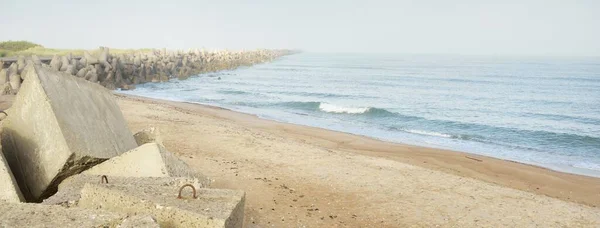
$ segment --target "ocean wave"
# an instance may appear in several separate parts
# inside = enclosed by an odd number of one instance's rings
[[[293,95],[297,95],[307,97],[329,98],[342,98],[357,97],[353,95],[339,94],[328,93],[314,92],[305,92],[285,91],[273,91],[271,92],[276,94]],[[360,98],[373,98],[371,97],[361,96]]]
[[[592,170],[600,171],[600,164],[596,163],[588,162],[581,162],[573,165],[573,167],[585,169]]]
[[[559,114],[539,113],[535,113],[527,112],[522,114],[524,115],[531,116],[535,118],[541,118],[559,121],[565,121],[563,120],[574,121],[586,124],[595,124],[600,125],[600,118],[596,118],[583,116],[578,116]]]
[[[432,132],[428,131],[418,130],[406,129],[408,130],[403,130],[410,133],[422,135],[439,137],[448,138],[455,138],[457,137],[452,135],[436,132]]]
[[[360,115],[372,117],[407,117],[409,120],[411,117],[401,115],[384,109],[372,107],[356,107],[344,106],[323,102],[284,102],[282,103],[278,103],[277,106],[283,106],[289,108],[297,109],[301,110],[322,112],[336,114],[341,114]],[[416,116],[411,118],[417,118]]]
[[[327,103],[320,103],[319,108],[322,111],[332,113],[339,113],[356,114],[360,114],[368,112],[371,108],[372,107],[347,107],[335,105]]]
[[[573,167],[582,169],[586,169],[600,171],[600,164],[591,162],[582,162],[574,164],[573,163]]]
[[[280,102],[282,103],[277,103],[273,105],[276,106],[280,106],[294,109],[310,111],[317,111],[320,104],[320,102]]]
[[[218,93],[225,94],[238,95],[242,95],[251,94],[251,93],[243,91],[235,90],[221,90],[217,91]]]
[[[373,120],[364,120],[369,122],[374,120],[388,128],[389,130],[405,132],[415,134],[469,141],[498,145],[515,149],[542,151],[551,152],[559,154],[568,154],[568,148],[577,145],[580,149],[589,150],[597,150],[600,146],[600,137],[577,134],[573,134],[549,131],[545,131],[522,129],[516,127],[496,126],[478,123],[472,123],[459,121],[432,119],[418,116],[406,115],[384,109],[372,107],[355,107],[336,105],[330,103],[320,102],[286,102],[284,103],[278,103],[277,106],[283,106],[288,109],[301,110],[307,112],[317,112],[326,113],[332,115],[345,115],[352,116],[356,118],[368,118]],[[553,145],[551,148],[547,145]]]
[[[415,134],[421,135],[438,137],[455,139],[468,140],[472,140],[476,141],[480,140],[480,137],[472,135],[455,134],[445,133],[427,130],[423,130],[413,129],[398,127],[388,127],[389,130],[394,131],[398,131]]]

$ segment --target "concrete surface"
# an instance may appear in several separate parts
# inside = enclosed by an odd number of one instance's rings
[[[124,219],[118,227],[119,228],[136,228],[140,227],[147,228],[160,228],[160,227],[156,219],[149,215],[135,215]]]
[[[66,208],[59,206],[23,203],[13,204],[0,203],[0,227],[6,228],[13,227],[78,227],[116,227],[127,216],[123,213],[113,212],[99,210],[79,208]]]
[[[5,110],[11,107],[14,100],[15,95],[1,95],[0,98],[0,110]],[[7,116],[3,114],[0,114],[1,115],[0,118],[3,119]]]
[[[138,145],[140,146],[144,144],[154,142],[163,145],[163,141],[158,128],[156,127],[151,127],[144,129],[134,134],[134,137]]]
[[[162,139],[159,128],[155,127],[150,127],[136,133],[134,137],[139,146],[148,143],[156,143],[161,149],[161,154],[166,164],[168,170],[169,176],[176,177],[190,177],[205,178],[203,175],[195,171],[186,164],[186,163],[170,152],[164,147]]]
[[[161,148],[155,143],[147,143],[120,155],[112,158],[85,171],[81,174],[92,175],[104,175],[111,176],[134,177],[166,177],[170,175],[167,172],[167,168],[161,154]]]
[[[166,150],[164,146],[157,144],[160,149],[162,158],[165,162],[169,176],[174,177],[195,177],[201,179],[207,179],[205,176],[191,168],[188,164],[172,153]]]
[[[57,184],[66,177],[80,172],[92,166],[136,147],[136,143],[112,94],[102,86],[44,67],[30,64],[25,68],[26,78],[11,108],[7,110],[8,116],[3,122],[3,131],[2,142],[5,157],[27,201],[37,201],[53,193]]]
[[[81,195],[80,194],[83,187],[86,183],[96,184],[101,182],[101,176],[97,175],[75,175],[63,181],[58,187],[58,192],[50,198],[44,200],[41,204],[52,205],[61,205],[67,207],[77,206]],[[110,184],[115,185],[142,186],[154,186],[169,187],[173,191],[178,191],[179,187],[185,184],[191,184],[198,189],[208,187],[210,180],[205,179],[174,177],[128,177],[108,176],[107,178]]]
[[[7,163],[6,162],[2,153],[0,153],[0,202],[4,201],[12,203],[22,202],[23,200],[20,190]],[[1,146],[0,149],[1,152]]]
[[[161,226],[170,227],[242,227],[244,212],[245,193],[241,191],[216,189],[197,189],[197,199],[191,198],[191,189],[187,188],[183,194],[186,198],[182,199],[177,198],[178,192],[169,187],[153,186],[123,186],[107,184],[92,184],[86,183],[81,192],[81,198],[78,206],[85,208],[100,209],[131,214],[140,213],[149,214],[155,217]]]

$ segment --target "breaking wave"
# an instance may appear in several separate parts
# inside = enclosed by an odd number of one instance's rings
[[[339,106],[331,104],[325,103],[320,103],[318,108],[322,111],[332,113],[339,113],[358,114],[362,114],[367,112],[371,110],[371,107],[349,107]]]
[[[283,106],[289,108],[302,110],[309,111],[318,111],[327,113],[340,114],[365,115],[373,117],[385,117],[400,116],[400,114],[388,111],[389,110],[379,108],[371,107],[354,107],[337,105],[323,102],[284,102],[276,104],[276,106]]]

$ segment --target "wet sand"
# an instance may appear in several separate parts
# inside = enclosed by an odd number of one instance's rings
[[[194,168],[215,180],[212,187],[241,189],[247,192],[245,226],[250,227],[295,227],[376,226],[381,227],[420,226],[496,227],[501,226],[600,227],[600,179],[554,171],[539,167],[482,156],[452,151],[386,142],[366,137],[316,128],[265,120],[252,115],[204,105],[166,101],[130,96],[116,95],[131,130],[135,132],[149,126],[159,126],[166,148],[179,155]]]

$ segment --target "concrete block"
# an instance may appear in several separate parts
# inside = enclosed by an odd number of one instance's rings
[[[169,187],[173,191],[178,191],[179,187],[187,184],[191,184],[197,189],[206,188],[210,182],[208,179],[203,179],[184,177],[129,177],[109,176],[107,177],[109,184],[116,185],[139,186],[156,186]],[[61,205],[67,207],[77,206],[81,195],[80,194],[83,187],[86,183],[90,183],[94,184],[101,183],[102,179],[100,175],[75,175],[63,181],[58,187],[58,192],[54,195],[43,201],[42,204],[51,205]]]
[[[158,144],[161,149],[161,154],[166,165],[169,176],[174,177],[188,177],[207,178],[201,174],[190,167],[182,160],[178,157],[172,153],[166,150],[163,145]]]
[[[44,205],[24,203],[16,204],[0,204],[0,227],[91,227],[116,227],[123,221],[126,215],[122,213],[98,210],[79,208],[68,208],[52,205]]]
[[[197,189],[196,198],[192,198],[190,189],[186,189],[183,200],[178,198],[178,191],[173,191],[172,188],[157,186],[121,186],[106,184],[88,184],[84,185],[81,194],[81,198],[78,206],[91,209],[99,209],[130,214],[149,214],[156,218],[160,226],[169,227],[242,227],[244,212],[245,193],[240,191],[216,189]]]
[[[153,177],[162,177],[166,176],[175,177],[194,177],[200,179],[209,179],[193,169],[175,155],[167,151],[165,147],[158,143],[151,142],[143,145],[133,150],[95,166],[84,172],[84,174],[93,175],[126,176]]]
[[[159,129],[156,127],[151,127],[136,133],[134,137],[139,146],[148,143],[156,143],[160,147],[161,153],[166,164],[168,170],[169,176],[176,177],[190,177],[205,178],[203,175],[195,171],[191,168],[186,163],[170,152],[164,147],[163,142]]]
[[[3,121],[2,143],[5,157],[20,187],[25,198],[29,201],[37,201],[52,194],[56,191],[56,185],[69,176],[80,172],[92,166],[130,150],[137,146],[135,141],[112,94],[107,90],[99,85],[41,66],[29,64],[24,71],[28,74],[11,108],[6,112],[10,115]]]
[[[167,177],[169,175],[161,154],[161,150],[156,143],[148,143],[110,159],[87,170],[82,173],[88,175],[104,175],[111,176],[134,177]]]
[[[156,127],[150,127],[146,129],[145,129],[134,134],[134,137],[138,145],[140,146],[147,143],[155,142],[162,145],[163,144],[162,137],[161,137],[159,129]]]
[[[8,165],[6,162],[2,153],[0,153],[0,204],[2,200],[11,203],[22,202],[23,200],[20,190]],[[1,151],[1,146],[0,149]]]

